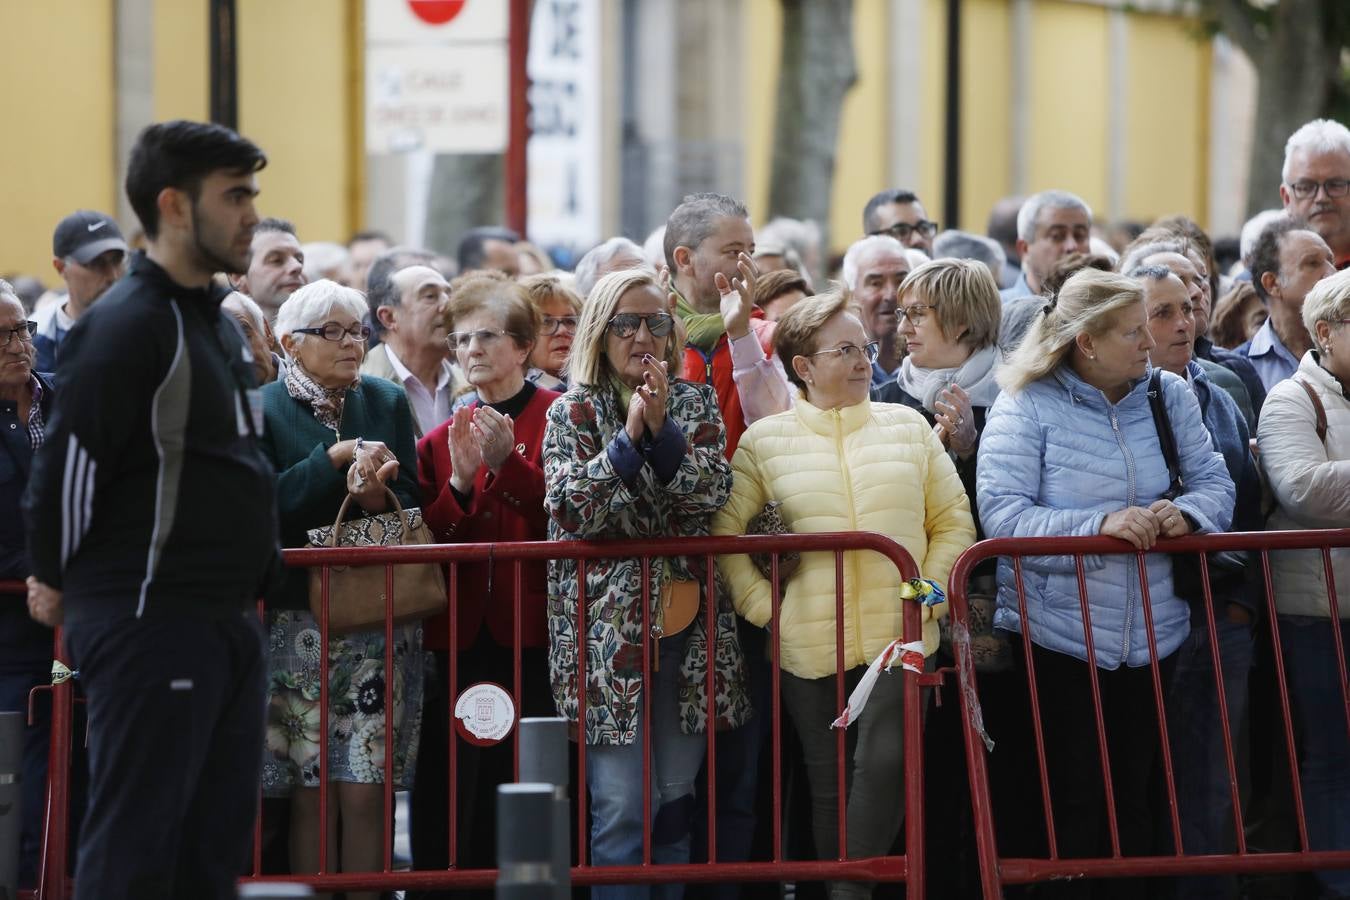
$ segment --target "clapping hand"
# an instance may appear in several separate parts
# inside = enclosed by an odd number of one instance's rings
[[[714,282],[720,294],[720,310],[729,340],[736,340],[748,333],[750,320],[754,305],[753,298],[758,272],[752,257],[743,251],[738,256],[737,267],[742,275],[729,280],[720,271],[714,275]]]
[[[510,415],[503,415],[491,407],[481,406],[474,411],[471,427],[471,432],[478,447],[482,462],[496,475],[514,448],[514,424]]]
[[[665,424],[669,391],[669,380],[667,374],[667,364],[648,354],[643,358],[644,372],[644,383],[636,387],[630,400],[625,429],[631,442],[636,445],[642,438],[644,430],[654,436],[659,433]]]
[[[477,473],[484,463],[481,446],[473,433],[473,412],[466,407],[462,407],[454,411],[450,426],[447,430],[447,439],[452,471],[450,482],[452,487],[461,494],[467,495],[472,492]]]

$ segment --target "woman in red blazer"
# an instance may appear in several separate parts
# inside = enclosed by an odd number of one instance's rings
[[[547,523],[541,450],[547,410],[558,394],[526,381],[525,375],[539,328],[539,315],[524,289],[514,282],[485,275],[456,280],[451,294],[449,346],[478,398],[421,438],[416,448],[425,520],[439,541],[475,543],[545,540]],[[554,716],[547,664],[545,564],[521,563],[520,631],[521,683],[517,693],[513,665],[516,636],[515,562],[461,564],[449,614],[425,623],[425,647],[434,653],[436,673],[428,673],[419,766],[412,797],[411,837],[415,869],[443,868],[448,864],[447,765],[453,697],[474,683],[495,682],[513,695],[520,716]],[[493,747],[481,748],[460,740],[457,753],[458,843],[455,863],[460,867],[489,867],[495,864],[495,787],[513,780],[512,738]],[[454,615],[456,675],[453,696],[449,684],[450,615]]]

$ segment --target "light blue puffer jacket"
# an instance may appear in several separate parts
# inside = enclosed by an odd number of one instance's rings
[[[977,484],[979,514],[987,537],[1093,536],[1099,534],[1105,516],[1128,506],[1148,506],[1167,492],[1168,476],[1148,402],[1148,377],[1140,379],[1119,403],[1112,405],[1101,391],[1085,383],[1067,364],[1015,395],[1003,393],[990,410],[979,450]],[[1230,524],[1236,492],[1221,455],[1214,450],[1197,401],[1182,378],[1164,372],[1161,383],[1176,439],[1185,491],[1174,503],[1193,520],[1196,532],[1224,531]],[[1084,566],[1097,665],[1105,669],[1146,666],[1149,655],[1136,557],[1128,555],[1084,558]],[[1023,557],[1023,577],[1033,643],[1086,661],[1087,656],[1073,556]],[[1189,632],[1189,606],[1173,594],[1170,558],[1152,553],[1146,557],[1158,652],[1163,658],[1176,650]],[[1012,562],[1000,559],[996,627],[1021,633],[1021,624]]]

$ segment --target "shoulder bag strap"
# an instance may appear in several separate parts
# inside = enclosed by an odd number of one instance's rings
[[[1325,445],[1327,436],[1327,419],[1324,406],[1314,387],[1308,381],[1301,377],[1296,376],[1292,379],[1302,386],[1311,401],[1314,408],[1316,419],[1315,425],[1316,433],[1320,441]]]
[[[1181,476],[1179,460],[1174,434],[1166,408],[1161,379],[1162,370],[1155,367],[1150,379],[1148,393],[1149,402],[1161,450],[1168,469],[1170,499],[1174,499],[1184,492],[1184,484]]]

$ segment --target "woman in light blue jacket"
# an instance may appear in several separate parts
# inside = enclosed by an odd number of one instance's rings
[[[1169,479],[1148,400],[1151,338],[1141,283],[1117,274],[1086,270],[1067,280],[999,374],[1003,392],[990,411],[978,456],[977,491],[981,521],[988,537],[1112,536],[1149,550],[1158,539],[1228,528],[1236,492],[1221,455],[1215,452],[1195,398],[1182,378],[1163,372],[1162,391],[1177,443],[1184,493],[1168,500]],[[1084,627],[1073,556],[1024,557],[1022,563],[1028,622],[1022,621],[1012,563],[1001,559],[995,627],[1020,634],[1027,627],[1033,646],[1031,660],[1025,659],[1020,638],[1013,642],[1024,670],[1033,662],[1039,689],[1059,853],[1066,857],[1110,855]],[[1084,569],[1122,849],[1127,854],[1151,853],[1154,816],[1148,785],[1159,745],[1141,584],[1133,555],[1087,556]],[[1149,597],[1162,676],[1170,674],[1173,655],[1189,632],[1189,608],[1173,591],[1171,563],[1166,555],[1147,556]],[[1070,881],[1055,896],[1089,896],[1090,886]]]

